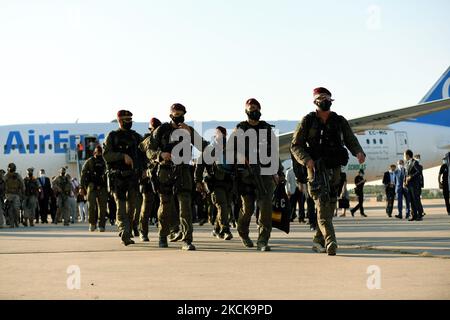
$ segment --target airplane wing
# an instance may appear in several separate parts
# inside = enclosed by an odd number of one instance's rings
[[[367,116],[350,120],[348,122],[355,133],[363,132],[367,130],[380,129],[389,129],[389,125],[395,123],[407,120],[414,120],[414,118],[441,111],[450,109],[450,98],[444,99],[400,109]],[[280,157],[282,161],[290,158],[290,146],[292,139],[293,132],[278,135],[279,143]]]

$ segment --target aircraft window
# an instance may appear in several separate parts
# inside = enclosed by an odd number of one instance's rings
[[[16,146],[14,145],[12,145],[11,149],[14,150],[16,149]]]
[[[63,149],[66,150],[67,150],[67,144],[63,144]]]
[[[373,139],[373,144],[376,144],[377,143],[376,140],[377,139]]]
[[[383,144],[383,139],[380,139],[379,142],[381,144]]]
[[[29,144],[27,144],[26,147],[27,150],[29,150]]]
[[[370,139],[368,139],[366,140],[367,144],[370,144]]]
[[[48,150],[52,150],[52,144],[49,144],[48,148],[50,149]]]

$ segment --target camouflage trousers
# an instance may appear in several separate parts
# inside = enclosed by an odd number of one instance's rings
[[[65,196],[59,195],[57,199],[57,205],[59,210],[58,223],[62,217],[64,224],[69,224],[70,222],[70,210],[71,212],[70,205],[70,201],[68,196]]]
[[[192,206],[192,196],[191,192],[183,191],[174,195],[172,194],[159,194],[160,198],[160,205],[158,211],[159,233],[159,237],[166,237],[170,234],[172,230],[176,229],[179,220],[182,236],[182,240],[188,242],[193,242]],[[177,218],[177,203],[179,214]]]
[[[9,225],[12,227],[16,226],[17,227],[19,226],[20,220],[20,204],[21,206],[20,200],[20,196],[16,194],[6,194],[6,198],[9,202],[9,211],[4,214],[7,215],[9,219]]]
[[[213,204],[217,210],[217,215],[215,225],[215,230],[222,234],[226,232],[230,232],[229,219],[231,212],[231,205],[232,203],[231,192],[226,190],[225,188],[215,187],[211,194],[211,199]]]
[[[93,186],[89,186],[87,191],[88,213],[88,220],[90,225],[97,225],[101,228],[105,228],[107,208],[107,203],[108,195],[106,187],[97,188]]]
[[[337,202],[337,191],[340,180],[341,169],[340,167],[333,169],[326,169],[328,173],[330,187],[331,191],[330,196],[328,201],[324,201],[319,196],[311,194],[310,189],[310,184],[308,183],[308,192],[313,199],[317,210],[317,224],[316,233],[313,239],[314,242],[319,243],[323,246],[326,247],[329,243],[334,242],[337,244],[334,227],[332,221]],[[308,168],[308,182],[314,181],[314,171]],[[321,169],[325,171],[325,168]]]
[[[149,228],[149,221],[152,210],[154,210],[154,207],[156,204],[157,195],[154,192],[150,191],[149,192],[145,192],[141,195],[143,196],[142,204],[139,221],[139,230],[141,234],[142,235],[146,237],[148,236]]]
[[[38,201],[37,196],[26,196],[23,202],[23,213],[24,223],[29,222],[31,226],[32,225],[33,225],[35,217],[36,210],[38,206]]]
[[[260,210],[260,213],[258,227],[258,239],[257,241],[258,245],[267,245],[269,240],[272,228],[272,199],[275,188],[275,184],[272,176],[262,176],[262,181],[266,189],[267,193],[263,195],[251,194],[241,195],[242,205],[239,215],[237,230],[241,238],[248,238],[249,234],[249,227],[252,216],[255,210],[255,200]]]
[[[137,196],[138,192],[138,185],[134,186],[136,187],[130,186],[126,192],[115,192],[113,193],[116,204],[116,224],[121,235],[122,240],[127,240],[131,239],[132,233],[132,225],[134,213],[135,213]]]

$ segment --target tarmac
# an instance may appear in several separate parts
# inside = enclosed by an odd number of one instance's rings
[[[115,226],[108,226],[105,233],[89,232],[87,223],[78,223],[68,227],[39,224],[32,228],[0,229],[0,299],[121,299],[152,299],[191,300],[196,299],[245,300],[376,299],[391,300],[450,299],[450,216],[446,214],[444,206],[435,201],[425,203],[426,216],[422,222],[410,222],[386,217],[382,203],[367,204],[367,219],[358,215],[334,219],[339,247],[337,257],[311,251],[312,232],[307,225],[293,221],[289,235],[274,229],[270,242],[272,252],[261,252],[243,247],[234,229],[234,240],[224,241],[211,237],[211,224],[194,225],[194,242],[198,251],[186,252],[180,250],[181,243],[170,243],[167,249],[158,248],[156,228],[151,226],[150,243],[142,243],[135,237],[136,244],[125,247],[121,244]],[[253,219],[250,237],[256,241],[256,225]]]

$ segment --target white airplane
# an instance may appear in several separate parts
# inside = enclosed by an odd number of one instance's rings
[[[421,155],[421,163],[425,170],[440,165],[444,154],[450,150],[450,67],[420,102],[418,105],[356,119],[349,120],[350,125],[356,134],[367,155],[366,163],[363,167],[368,181],[379,180],[387,169],[389,165],[396,162],[408,148]],[[86,147],[92,139],[102,144],[107,133],[117,128],[117,123],[28,124],[0,126],[0,168],[6,169],[8,163],[15,162],[19,172],[24,174],[27,168],[44,169],[49,176],[56,175],[61,166],[68,166],[70,175],[79,177],[80,162],[78,161],[76,149],[80,140]],[[298,118],[294,121],[270,121],[280,133],[279,137],[280,157],[283,161],[291,159],[289,151],[293,131],[298,123]],[[220,125],[232,130],[238,122],[209,121],[201,123],[202,128],[198,129],[195,123],[190,123],[207,138],[211,137],[216,126]],[[348,174],[348,181],[352,181],[355,175],[361,167],[352,156],[349,163],[345,169]],[[133,123],[133,129],[144,135],[148,130],[147,123]]]

